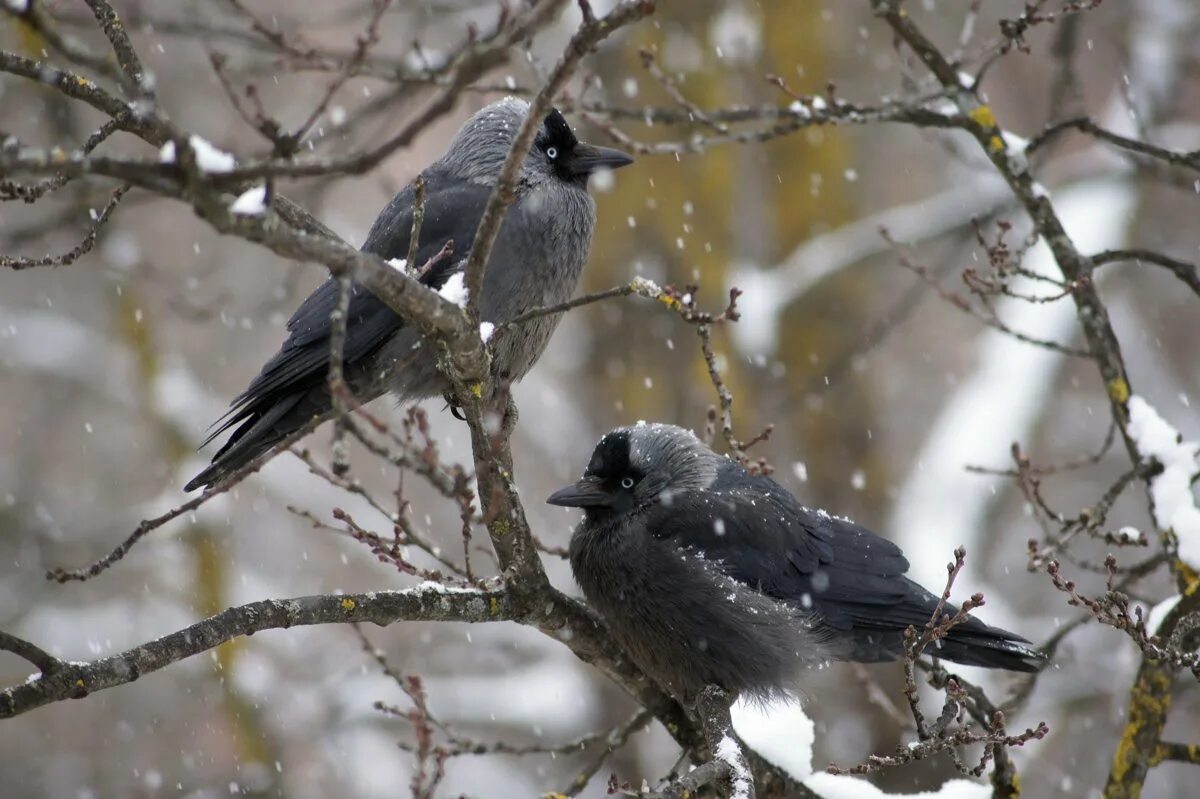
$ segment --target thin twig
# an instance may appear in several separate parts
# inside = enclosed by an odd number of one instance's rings
[[[123,184],[114,191],[105,205],[98,214],[94,214],[92,223],[82,240],[68,251],[59,255],[47,255],[40,258],[17,257],[0,255],[0,268],[9,268],[15,271],[44,266],[68,266],[92,250],[103,227],[130,188],[130,184]]]

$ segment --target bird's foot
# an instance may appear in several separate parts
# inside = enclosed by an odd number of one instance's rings
[[[455,402],[450,394],[444,395],[444,399],[451,414],[456,419],[462,421],[467,421],[464,413],[462,407]]]

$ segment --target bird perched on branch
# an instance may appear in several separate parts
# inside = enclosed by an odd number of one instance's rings
[[[688,431],[668,424],[641,424],[612,431],[599,441],[581,480],[551,495],[549,504],[582,508],[586,517],[573,533],[569,550],[573,572],[584,593],[637,664],[664,687],[691,702],[707,684],[763,699],[792,689],[802,668],[836,660],[875,662],[901,658],[907,626],[922,630],[935,611],[939,598],[904,576],[909,564],[897,546],[849,520],[805,507],[770,477],[750,474],[734,460],[718,455]],[[962,664],[1029,672],[1037,670],[1043,656],[1024,639],[971,617],[956,625],[930,647],[930,654]],[[953,616],[958,609],[947,603],[945,612]]]
[[[554,109],[545,118],[515,183],[515,201],[506,214],[491,253],[478,304],[481,319],[498,325],[534,308],[565,302],[573,293],[589,252],[595,221],[595,206],[587,192],[588,177],[598,170],[619,168],[633,162],[624,152],[579,142],[562,115]],[[338,283],[331,278],[305,300],[288,322],[289,337],[234,403],[206,444],[227,429],[236,428],[208,467],[186,485],[188,491],[220,481],[312,422],[331,417],[333,405],[328,382],[332,312],[338,300]],[[445,155],[422,173],[425,189],[424,216],[411,270],[430,262],[449,241],[454,255],[436,262],[419,280],[446,293],[449,281],[459,281],[484,209],[529,107],[525,101],[509,97],[481,109],[458,131]],[[432,346],[364,286],[352,285],[344,346],[344,377],[358,399],[366,402],[389,390],[404,402],[443,394],[449,386],[437,370]],[[492,377],[501,382],[517,381],[526,374],[541,355],[558,321],[558,314],[533,319],[495,342]],[[411,185],[399,193],[377,217],[362,249],[389,260],[409,257],[416,191]]]

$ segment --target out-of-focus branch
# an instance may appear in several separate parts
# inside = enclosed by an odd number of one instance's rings
[[[797,133],[811,127],[834,125],[865,125],[875,123],[901,123],[923,128],[944,129],[957,127],[954,117],[922,103],[881,103],[877,105],[863,105],[837,99],[831,102],[819,97],[795,101],[786,107],[772,106],[702,110],[707,125],[716,126],[755,122],[768,123],[760,126],[748,125],[719,132],[697,133],[680,140],[644,142],[616,127],[612,121],[627,119],[645,124],[683,126],[699,123],[699,118],[673,108],[632,109],[589,103],[579,106],[578,112],[619,144],[637,154],[667,154],[702,153],[714,147],[732,144],[762,143]]]
[[[1089,117],[1084,116],[1064,120],[1049,126],[1032,139],[1026,149],[1031,153],[1041,148],[1067,130],[1076,130],[1112,145],[1130,156],[1153,159],[1194,172],[1200,172],[1200,151],[1179,152],[1115,133],[1102,127]]]
[[[1160,743],[1155,751],[1153,759],[1153,766],[1168,760],[1196,765],[1200,765],[1200,744],[1189,744],[1173,742]]]
[[[70,62],[84,67],[99,75],[119,82],[122,77],[118,66],[111,57],[106,57],[92,51],[72,36],[65,36],[59,31],[55,20],[48,13],[43,3],[34,1],[26,4],[23,10],[17,11],[17,4],[11,3],[0,4],[0,12],[22,20],[48,45],[48,49],[64,57]],[[94,18],[88,21],[94,24]]]
[[[70,178],[63,175],[56,175],[31,186],[0,179],[0,201],[20,199],[27,203],[35,202],[43,196],[60,188],[68,183]],[[109,119],[88,137],[79,149],[80,154],[87,155],[119,129],[119,120]]]
[[[109,41],[125,79],[125,84],[131,95],[153,100],[154,94],[152,82],[146,80],[145,71],[128,35],[123,22],[107,0],[86,0],[88,5],[105,36]]]
[[[0,268],[8,268],[18,271],[35,267],[48,266],[65,266],[71,264],[84,255],[91,251],[101,230],[130,187],[125,184],[116,189],[99,213],[95,215],[91,225],[81,242],[65,253],[55,256],[47,255],[39,258],[25,257],[16,257],[0,255]]]
[[[91,80],[73,72],[65,70],[6,51],[0,51],[0,72],[5,72],[43,84],[70,98],[83,102],[101,112],[117,122],[120,129],[133,133],[153,144],[161,144],[167,137],[166,131],[150,117],[131,113],[126,103]]]
[[[6,651],[16,655],[31,663],[38,668],[44,677],[55,673],[65,666],[65,662],[58,659],[31,642],[25,640],[7,633],[0,631],[0,651]]]
[[[1200,272],[1195,264],[1176,259],[1161,253],[1144,249],[1128,249],[1124,250],[1108,250],[1097,254],[1092,257],[1093,264],[1098,267],[1106,264],[1126,261],[1143,262],[1162,267],[1170,271],[1196,294],[1200,296]]]

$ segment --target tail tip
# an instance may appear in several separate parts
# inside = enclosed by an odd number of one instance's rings
[[[183,490],[186,492],[191,492],[210,485],[214,482],[213,470],[211,466],[201,472],[184,485]]]

